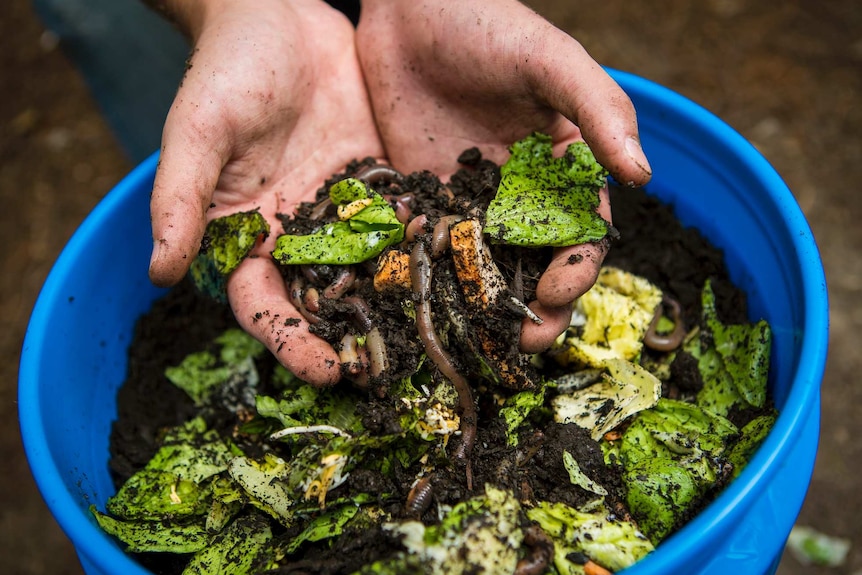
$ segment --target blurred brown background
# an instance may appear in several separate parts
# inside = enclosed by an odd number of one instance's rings
[[[786,554],[778,571],[782,575],[862,574],[862,491],[856,486],[862,448],[860,410],[862,388],[856,380],[862,361],[858,349],[862,327],[862,260],[858,251],[862,232],[859,196],[862,177],[862,4],[856,0],[757,2],[739,0],[677,1],[670,0],[578,2],[534,0],[532,6],[579,39],[600,63],[642,75],[674,89],[715,112],[754,143],[785,178],[808,218],[822,251],[831,296],[831,348],[823,388],[823,418],[820,450],[813,482],[799,522],[854,543],[846,562],[835,568],[807,567]],[[0,498],[0,572],[14,574],[81,574],[75,555],[36,491],[23,455],[17,426],[16,397],[18,357],[30,310],[54,259],[79,223],[106,192],[132,167],[116,143],[81,79],[32,12],[29,0],[5,0],[0,6],[0,268]]]

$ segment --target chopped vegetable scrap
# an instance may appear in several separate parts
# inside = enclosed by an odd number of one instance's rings
[[[190,275],[197,287],[204,293],[221,301],[226,301],[225,286],[225,279],[251,252],[260,239],[270,233],[269,225],[258,211],[236,213],[210,221],[206,229],[200,252],[192,262],[190,269]]]
[[[813,565],[829,567],[839,567],[843,565],[851,548],[851,543],[849,539],[838,537],[821,532],[809,526],[797,525],[792,529],[788,539],[787,546],[792,555],[804,565]]]
[[[595,574],[619,572],[644,557],[706,504],[746,466],[777,417],[766,393],[770,335],[768,324],[725,325],[718,316],[710,283],[702,287],[702,318],[664,317],[671,296],[644,278],[615,267],[603,267],[595,286],[573,305],[571,325],[546,353],[530,355],[517,351],[521,321],[542,321],[526,308],[553,246],[603,239],[610,228],[595,212],[605,174],[585,145],[573,144],[562,158],[551,158],[550,138],[537,134],[512,146],[512,159],[500,169],[478,160],[444,185],[429,174],[407,175],[367,161],[322,190],[318,200],[287,219],[273,255],[282,265],[290,297],[316,334],[334,344],[342,359],[346,385],[317,389],[280,366],[249,335],[235,329],[219,335],[209,347],[166,369],[166,379],[186,393],[199,414],[181,426],[163,431],[155,457],[126,481],[103,510],[91,509],[100,526],[134,554],[177,554],[183,573],[405,573]],[[686,356],[697,368],[698,387],[677,385],[675,364]],[[685,328],[685,337],[663,350],[643,345],[648,333],[668,333]]]

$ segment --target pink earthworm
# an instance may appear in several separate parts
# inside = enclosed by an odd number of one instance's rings
[[[547,568],[553,556],[554,548],[553,542],[543,530],[537,525],[532,525],[524,530],[524,544],[530,548],[528,555],[518,561],[515,569],[512,575],[541,575],[547,571]]]
[[[353,266],[342,266],[337,277],[324,289],[323,296],[328,299],[337,299],[344,295],[350,288],[353,284],[356,278],[356,273]]]
[[[308,311],[315,314],[320,311],[320,295],[318,290],[314,287],[311,287],[306,290],[302,300],[305,307]]]
[[[354,316],[362,332],[367,332],[371,330],[373,325],[370,308],[365,300],[360,297],[355,295],[352,295],[342,298],[342,301],[352,306],[354,312]]]
[[[413,292],[415,300],[416,322],[419,336],[427,355],[444,376],[451,381],[458,395],[458,406],[461,418],[461,443],[456,449],[454,455],[456,459],[466,463],[468,489],[472,489],[472,472],[469,458],[476,440],[477,426],[477,413],[468,381],[457,369],[451,357],[444,348],[434,327],[431,312],[431,261],[423,241],[419,240],[415,242],[410,255],[410,273]]]
[[[433,485],[429,476],[426,476],[419,479],[414,485],[409,492],[406,500],[405,509],[406,514],[410,517],[418,518],[428,509],[432,501],[433,495]]]
[[[409,221],[412,215],[412,208],[402,199],[402,196],[397,196],[393,198],[395,205],[394,209],[396,217],[400,223],[406,225]]]
[[[382,164],[375,164],[361,168],[354,177],[372,186],[378,183],[385,181],[392,182],[403,177],[400,172],[389,166]]]
[[[450,227],[457,222],[463,220],[463,216],[457,215],[447,215],[441,217],[434,226],[431,236],[430,245],[430,255],[432,259],[439,258],[450,246]]]
[[[316,324],[320,322],[320,317],[313,313],[306,307],[303,296],[303,288],[305,283],[302,278],[296,278],[290,282],[288,289],[288,299],[306,320],[312,324]]]
[[[405,229],[405,235],[404,242],[407,244],[414,242],[418,235],[425,233],[424,227],[427,223],[427,215],[424,214],[420,214],[408,223]]]
[[[366,333],[366,346],[369,356],[369,372],[371,376],[376,377],[381,375],[388,367],[388,359],[386,345],[383,336],[378,327],[374,327]]]
[[[678,348],[684,340],[686,333],[684,322],[682,318],[682,312],[681,305],[674,299],[666,295],[662,299],[662,303],[657,306],[654,316],[644,336],[643,342],[649,348],[657,351],[666,352],[672,351]],[[668,306],[671,311],[671,318],[674,323],[674,328],[671,333],[664,335],[658,333],[657,329],[660,321],[663,316],[664,306]]]
[[[308,264],[300,265],[300,269],[307,280],[315,284],[320,282],[320,278],[318,273],[314,266]]]
[[[328,196],[317,203],[312,209],[309,215],[309,219],[314,220],[321,220],[325,214],[328,208],[333,205],[332,201]]]
[[[340,342],[340,348],[338,351],[339,359],[346,367],[347,372],[352,375],[358,375],[362,370],[362,363],[360,357],[360,349],[358,345],[356,336],[350,333],[346,333],[342,338]]]

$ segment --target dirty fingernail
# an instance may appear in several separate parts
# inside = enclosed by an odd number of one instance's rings
[[[639,141],[634,137],[631,136],[626,139],[625,146],[625,150],[630,159],[635,162],[642,171],[648,176],[652,174],[652,169],[644,153]]]

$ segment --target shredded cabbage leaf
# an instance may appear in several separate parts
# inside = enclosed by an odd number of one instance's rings
[[[573,324],[565,334],[563,341],[556,346],[555,358],[565,365],[582,365],[600,368],[606,360],[614,358],[637,362],[643,348],[643,339],[662,297],[661,290],[643,278],[611,266],[603,266],[593,287],[576,301],[573,317]]]
[[[239,329],[229,329],[217,338],[214,343],[220,348],[217,356],[210,351],[196,352],[186,357],[179,365],[167,368],[164,374],[173,384],[187,393],[197,406],[205,405],[218,390],[234,389],[247,405],[253,404],[254,392],[259,379],[254,360],[265,351],[264,345],[245,332]]]
[[[705,383],[697,398],[698,404],[717,413],[726,414],[733,408],[764,407],[767,391],[767,383],[771,345],[771,330],[765,319],[752,324],[725,325],[718,319],[711,283],[707,281],[702,293],[702,306],[706,337],[692,339],[686,347],[687,351],[699,360],[699,368]]]
[[[554,566],[561,575],[580,575],[584,572],[581,565],[573,561],[570,557],[582,554],[614,573],[632,565],[654,549],[653,545],[637,528],[633,523],[621,519],[606,509],[588,513],[577,510],[563,503],[540,502],[526,512],[529,519],[538,523],[554,543]]]

